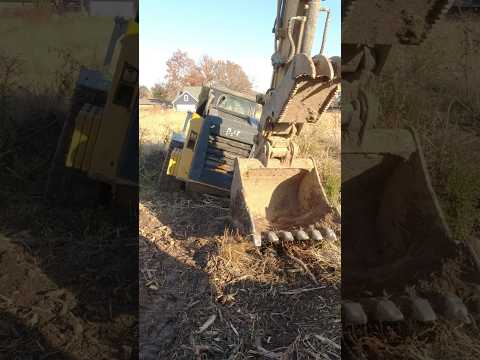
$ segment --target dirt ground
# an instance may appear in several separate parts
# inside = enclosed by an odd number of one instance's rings
[[[43,187],[44,168],[33,180],[25,179],[20,185],[18,178],[2,175],[0,197],[2,204],[0,222],[0,359],[130,359],[137,350],[138,291],[136,271],[138,262],[136,231],[124,223],[118,224],[107,209],[73,208],[46,204],[38,190]]]
[[[81,187],[74,187],[68,202],[63,204],[45,202],[44,191],[50,163],[65,116],[61,111],[51,112],[43,111],[29,116],[30,121],[22,126],[12,126],[12,140],[9,148],[0,158],[0,359],[125,359],[136,358],[138,325],[138,284],[137,280],[138,258],[138,229],[136,221],[129,223],[118,218],[106,207],[91,207],[84,202],[74,204],[72,200],[86,197]],[[30,109],[24,103],[24,109]]]
[[[158,182],[158,169],[163,160],[162,145],[153,146],[153,138],[145,137],[141,145],[144,149],[142,186],[140,204],[140,345],[142,359],[329,359],[340,358],[340,243],[289,245],[282,251],[271,248],[259,251],[250,243],[236,234],[229,221],[229,200],[202,194],[187,193],[180,190],[176,192],[162,192]],[[140,128],[148,132],[149,122],[141,120]],[[308,267],[310,274],[296,261],[288,255],[292,255]]]

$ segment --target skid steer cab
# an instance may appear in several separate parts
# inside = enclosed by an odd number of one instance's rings
[[[173,183],[183,183],[188,190],[204,192],[224,196],[228,196],[233,177],[235,158],[249,158],[253,156],[255,140],[258,133],[259,119],[261,112],[261,105],[256,103],[255,97],[220,87],[203,86],[199,96],[199,103],[195,113],[188,113],[182,132],[173,133],[162,169],[162,180],[160,185],[163,191]]]

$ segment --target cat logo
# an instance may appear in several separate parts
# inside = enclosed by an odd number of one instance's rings
[[[225,132],[225,136],[234,137],[238,137],[240,134],[240,130],[234,129],[233,129],[229,127],[230,128],[227,128]]]

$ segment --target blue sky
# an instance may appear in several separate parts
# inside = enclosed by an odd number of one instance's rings
[[[241,65],[253,83],[256,90],[263,92],[267,90],[270,81],[272,70],[270,60],[273,50],[274,36],[271,32],[276,14],[276,0],[141,0],[140,8],[140,85],[151,86],[163,80],[165,73],[165,62],[176,49],[186,51],[196,62],[203,54],[218,59],[228,59]],[[330,29],[325,52],[327,56],[340,55],[341,13],[340,0],[326,0],[321,3],[332,10]],[[316,36],[314,50],[319,48],[321,36]],[[323,29],[319,25],[318,34]]]

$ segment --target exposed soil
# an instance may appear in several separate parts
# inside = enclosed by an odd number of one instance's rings
[[[18,132],[19,144],[15,147],[11,158],[3,158],[1,163],[0,190],[0,201],[2,205],[0,220],[0,359],[124,359],[137,358],[137,337],[138,305],[137,269],[138,263],[137,240],[137,226],[117,221],[108,208],[88,208],[84,206],[59,205],[47,204],[42,196],[50,158],[61,126],[50,120],[48,129],[40,119],[33,130],[34,136],[29,135],[32,129]]]
[[[335,359],[340,357],[340,284],[339,244],[287,244],[283,250],[271,248],[259,251],[250,243],[236,234],[230,225],[228,200],[207,195],[182,192],[162,192],[158,183],[154,181],[144,184],[140,206],[140,344],[141,359]],[[148,173],[163,156],[152,151],[146,164]],[[301,260],[309,268],[310,276],[288,253]]]

